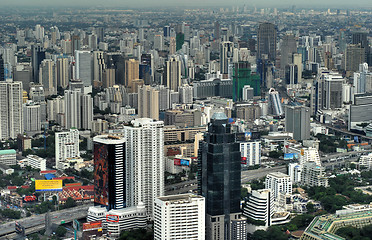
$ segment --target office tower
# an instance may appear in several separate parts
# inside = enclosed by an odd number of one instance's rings
[[[71,55],[72,53],[72,44],[71,40],[61,40],[62,53],[64,54],[68,54]]]
[[[256,166],[261,164],[261,142],[257,141],[252,141],[250,142],[242,142],[240,143],[241,161],[242,164],[246,164],[248,166]]]
[[[160,51],[162,51],[164,47],[163,36],[161,35],[155,35],[154,38],[154,49]]]
[[[58,98],[51,99],[47,101],[47,120],[50,121],[54,121],[58,123],[61,127],[65,127],[65,102],[63,97],[61,96],[56,97]]]
[[[33,82],[37,83],[38,81],[39,83],[39,68],[41,63],[45,58],[45,51],[42,47],[37,45],[33,45],[31,51],[32,49],[32,62],[33,78]]]
[[[0,54],[0,81],[5,81],[5,73],[4,64],[4,60],[2,54]]]
[[[126,154],[126,149],[125,138],[116,136],[104,135],[93,137],[94,147],[94,201],[95,205],[105,206],[107,210],[116,209],[121,209],[126,207],[126,191],[125,187],[127,181],[125,172],[126,166],[125,160]]]
[[[0,82],[0,138],[4,140],[11,138],[16,140],[17,135],[23,133],[23,125],[22,102],[22,92],[23,94],[22,82]]]
[[[103,75],[106,68],[104,57],[104,55],[102,51],[94,51],[93,54],[93,81],[102,82],[103,80]]]
[[[93,51],[97,49],[98,40],[97,39],[97,35],[93,34],[92,34],[88,36],[88,43],[89,49],[93,50]]]
[[[34,35],[36,39],[36,40],[41,41],[44,39],[44,27],[43,27],[39,24],[38,23],[35,27]]]
[[[17,64],[13,69],[13,81],[18,81],[22,82],[24,90],[29,91],[29,83],[33,81],[32,74],[32,66],[28,63],[24,64],[24,63],[20,64]]]
[[[57,87],[67,88],[70,77],[70,70],[69,61],[67,57],[59,56],[57,57],[56,66],[55,72],[56,80]]]
[[[178,88],[181,84],[181,61],[175,56],[171,56],[169,60],[166,63],[166,85],[169,89],[174,91],[178,91]]]
[[[297,65],[297,81],[300,82],[302,81],[302,72],[303,68],[302,59],[302,54],[300,53],[295,53],[293,54],[292,55],[292,62],[296,67]]]
[[[181,32],[177,32],[176,37],[176,51],[181,50],[184,43],[184,34]]]
[[[82,92],[78,89],[74,90],[65,90],[65,95],[64,93],[65,101],[65,119],[66,125],[65,125],[67,129],[74,128],[81,129],[81,98]]]
[[[164,26],[163,29],[163,36],[166,38],[170,37],[170,26]]]
[[[229,74],[229,66],[232,61],[234,46],[232,42],[223,42],[221,43],[220,54],[220,72],[223,74]]]
[[[169,55],[174,55],[176,52],[176,38],[174,37],[170,37],[169,46]]]
[[[130,59],[125,61],[125,87],[127,88],[129,93],[133,93],[134,92],[133,89],[134,89],[133,82],[134,80],[139,79],[139,61],[135,59]]]
[[[78,80],[82,81],[84,85],[84,87],[87,87],[92,86],[92,79],[93,81],[92,74],[92,56],[90,51],[81,51],[77,50],[76,52],[75,50],[75,79]]]
[[[339,74],[327,71],[325,71],[318,75],[317,81],[318,83],[317,95],[316,103],[319,109],[334,109],[342,107],[342,86],[344,82],[344,78]]]
[[[87,129],[91,130],[92,129],[93,113],[93,99],[90,94],[83,94],[81,97],[81,120],[82,120],[81,124],[81,128],[83,129]]]
[[[372,119],[372,113],[371,115],[372,107],[372,94],[368,93],[370,94],[355,94],[354,96],[353,103],[350,107],[348,117],[348,128],[349,130],[353,129],[358,128],[358,124],[360,124],[366,122],[370,122]]]
[[[160,197],[156,198],[154,210],[154,240],[169,240],[176,239],[183,240],[181,239],[205,240],[205,198],[197,195],[187,194],[181,194],[179,195],[175,195]]]
[[[141,87],[140,87],[138,91],[138,116],[142,118],[146,118],[159,119],[159,92],[156,88],[146,85]]]
[[[301,175],[301,180],[300,185],[303,186],[307,186],[311,187],[316,186],[321,186],[328,187],[328,179],[325,174],[325,168],[316,164],[315,162],[308,162],[303,165],[303,169]]]
[[[278,200],[279,196],[281,192],[292,194],[292,184],[291,180],[289,176],[283,173],[279,172],[275,172],[273,173],[269,173],[266,177],[265,183],[265,187],[266,189],[270,189],[273,195],[273,197],[274,201]]]
[[[270,105],[271,113],[276,116],[282,116],[284,113],[282,107],[281,100],[279,94],[275,89],[271,88],[269,91],[269,101]]]
[[[257,54],[257,58],[261,59],[266,57],[263,56],[267,54],[267,59],[272,62],[275,63],[276,57],[276,48],[277,44],[276,40],[277,36],[277,30],[275,25],[271,23],[260,23],[258,29],[257,38],[258,42],[257,45],[258,49]]]
[[[290,132],[293,133],[293,139],[298,140],[296,141],[302,140],[306,140],[310,138],[310,109],[304,106],[293,106],[287,105],[285,109],[285,128],[286,132]]]
[[[56,132],[55,135],[55,158],[56,164],[55,166],[58,170],[60,167],[59,161],[60,162],[64,161],[69,158],[80,157],[79,144],[79,131],[76,129],[70,129],[69,131],[63,132]]]
[[[319,153],[317,149],[315,148],[311,148],[311,147],[307,149],[303,149],[301,152],[300,161],[299,161],[301,165],[303,165],[308,162],[315,162],[316,165],[321,166],[321,163]]]
[[[237,143],[235,134],[231,132],[231,124],[228,123],[228,119],[224,113],[214,113],[208,126],[208,130],[204,136],[204,140],[200,142],[198,157],[198,193],[206,198],[206,232],[207,239],[220,239],[229,240],[231,231],[230,226],[231,220],[239,218],[240,212],[240,197],[241,175],[241,160],[239,143]]]
[[[107,65],[108,66],[112,66],[109,68],[114,68],[115,70],[115,84],[118,84],[125,85],[125,70],[124,72],[125,66],[125,60],[122,54],[120,53],[109,53],[105,55],[105,62]]]
[[[230,79],[216,79],[210,78],[212,79],[199,81],[193,83],[194,92],[193,97],[197,99],[200,98],[205,98],[219,96],[225,98],[232,98],[233,88],[233,81]]]
[[[143,202],[146,207],[147,213],[150,218],[154,219],[154,203],[156,198],[164,195],[164,135],[163,128],[164,124],[162,121],[158,121],[147,118],[140,118],[132,121],[130,126],[124,126],[124,131],[126,139],[126,152],[125,156],[126,176],[126,186],[127,206],[135,206],[139,204],[139,202]]]
[[[297,163],[289,163],[288,166],[288,175],[290,176],[291,182],[295,184],[300,182],[301,180],[302,165],[301,165]]]
[[[273,214],[274,216],[274,202],[273,195],[270,189],[262,189],[258,190],[252,190],[252,192],[248,194],[248,195],[245,201],[245,205],[243,209],[243,215],[250,219],[257,220],[265,222],[265,226],[267,227],[271,225]]]
[[[274,65],[269,60],[265,59],[257,59],[257,71],[260,75],[260,83],[262,88],[269,89],[273,87],[274,73]]]
[[[43,85],[45,95],[48,96],[57,94],[57,86],[55,74],[55,64],[53,60],[49,59],[45,59],[41,62],[40,66],[39,75],[39,80],[38,82]]]
[[[234,64],[233,77],[233,100],[236,101],[242,101],[243,97],[243,88],[247,85],[248,85],[254,89],[254,95],[259,97],[260,93],[260,79],[259,75],[253,75],[251,72],[251,67],[249,63],[247,62],[240,62]]]
[[[31,134],[35,134],[41,131],[41,120],[40,109],[40,105],[37,104],[31,101],[27,103],[23,104],[23,111],[24,127],[24,131],[27,133]]]
[[[281,50],[280,67],[283,69],[285,69],[287,65],[292,63],[292,55],[293,53],[297,53],[297,46],[295,38],[296,37],[292,34],[286,34],[283,38],[281,46]]]
[[[298,84],[298,66],[294,64],[290,64],[285,67],[285,83],[288,85],[293,86],[294,84]]]
[[[220,24],[217,20],[215,23],[214,21],[214,38],[218,41],[220,41]]]
[[[371,73],[368,69],[368,64],[366,63],[364,63],[359,65],[359,72],[355,72],[354,75],[353,83],[354,89],[354,94],[357,93],[359,93],[372,92],[372,71]]]
[[[152,54],[142,54],[141,57],[141,63],[139,67],[139,78],[144,80],[144,82],[146,85],[150,85],[153,83],[154,79],[154,58]]]
[[[159,110],[161,111],[168,110],[170,107],[170,92],[169,88],[164,86],[165,85],[158,85],[157,87],[156,85],[156,90],[159,91]]]
[[[360,44],[360,47],[364,49],[365,53],[365,57],[363,61],[363,62],[367,62],[368,64],[372,64],[370,61],[371,60],[370,55],[371,54],[368,39],[368,32],[354,32],[352,35],[352,44]]]
[[[181,86],[180,86],[178,90],[180,99],[179,103],[180,102],[182,104],[192,104],[193,102],[193,90],[192,86],[185,84]]]
[[[72,46],[72,53],[74,56],[75,52],[76,51],[77,51],[81,49],[81,41],[80,36],[76,35],[72,35],[71,40],[72,44],[71,48]]]
[[[242,90],[242,101],[246,101],[253,100],[254,94],[254,89],[249,85],[245,85]]]
[[[105,41],[104,40],[104,28],[102,27],[97,27],[95,30],[97,35],[97,39],[98,43],[101,42]]]
[[[108,68],[104,70],[102,80],[102,86],[105,88],[111,87],[115,85],[115,69],[113,68]]]
[[[29,92],[29,96],[32,101],[33,102],[39,105],[40,105],[40,120],[42,123],[46,122],[46,107],[45,94],[43,86],[39,84],[35,84],[31,83]]]
[[[365,49],[360,46],[362,45],[358,44],[349,44],[347,47],[346,51],[345,64],[345,70],[348,71],[355,72],[359,70],[359,65],[365,62],[366,57],[365,56]]]

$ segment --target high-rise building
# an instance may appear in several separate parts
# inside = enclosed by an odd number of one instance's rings
[[[372,115],[370,114],[372,110],[372,94],[368,93],[364,93],[366,94],[355,94],[354,96],[353,103],[350,107],[348,117],[348,129],[350,130],[358,127],[357,126],[357,125],[362,123],[371,121],[372,119]]]
[[[82,94],[79,88],[75,90],[65,90],[64,98],[65,102],[65,121],[66,121],[65,125],[67,129],[74,128],[81,129],[81,96]]]
[[[62,56],[58,56],[60,57],[57,57],[55,74],[57,87],[67,88],[69,80],[70,80],[69,62],[68,58]]]
[[[23,118],[22,103],[23,93],[22,82],[0,82],[0,138],[3,139],[10,139],[8,138],[16,139],[18,134],[23,134]]]
[[[29,94],[30,100],[36,104],[40,105],[40,120],[42,123],[46,122],[47,117],[46,114],[46,107],[45,94],[43,86],[39,84],[35,84],[31,83],[30,85]]]
[[[93,81],[92,74],[92,56],[90,51],[82,51],[78,50],[76,51],[75,52],[75,79],[78,80],[82,81],[84,85],[84,87],[87,87],[92,86],[92,79]]]
[[[260,79],[259,75],[253,75],[251,72],[251,68],[249,63],[247,62],[240,62],[234,64],[233,76],[233,100],[235,101],[239,101],[243,100],[243,88],[248,85],[254,89],[254,96],[259,96],[260,94]]]
[[[204,136],[204,140],[200,142],[199,148],[198,173],[198,193],[206,198],[206,232],[207,239],[211,239],[215,240],[220,239],[228,240],[231,239],[231,220],[240,218],[240,198],[239,194],[241,183],[241,160],[239,144],[236,141],[236,135],[231,132],[231,124],[228,123],[228,119],[224,113],[216,113],[212,115],[211,121],[208,125],[208,130]]]
[[[369,46],[368,37],[368,32],[354,32],[352,35],[352,44],[360,44],[361,48],[363,48],[365,51],[365,55],[364,53],[365,58],[363,61],[363,62],[367,62],[368,64],[372,64],[370,54],[371,54],[371,50]]]
[[[303,165],[303,169],[301,175],[301,180],[300,184],[303,186],[321,186],[328,187],[328,179],[325,174],[325,168],[321,166],[319,166],[314,162],[308,162]]]
[[[344,78],[339,74],[327,71],[319,73],[317,80],[318,87],[317,90],[318,97],[317,95],[316,101],[317,109],[331,109],[342,108],[342,87],[344,82]]]
[[[317,166],[321,166],[321,163],[319,153],[317,149],[315,148],[311,148],[311,147],[307,149],[303,149],[301,153],[300,160],[300,164],[303,165],[308,162],[315,162]]]
[[[348,45],[346,50],[345,65],[345,70],[348,71],[355,72],[359,70],[359,65],[367,61],[365,56],[366,52],[365,53],[365,48],[361,47],[361,45],[359,44],[351,44],[349,45]]]
[[[81,124],[81,128],[83,129],[87,129],[91,130],[92,129],[93,115],[93,99],[90,94],[83,94],[81,97],[81,115],[82,113],[81,120],[82,120]]]
[[[293,53],[297,53],[297,46],[295,36],[292,34],[286,34],[283,38],[281,46],[280,45],[281,51],[280,66],[283,70],[288,64],[292,63],[292,55]]]
[[[269,91],[269,101],[270,105],[271,113],[276,116],[282,116],[284,113],[282,107],[281,100],[279,94],[275,89],[271,88]]]
[[[240,149],[242,161],[242,164],[246,164],[248,166],[256,166],[261,164],[261,142],[259,141],[254,141],[250,142],[241,142],[240,145]]]
[[[264,55],[267,55],[267,59],[275,63],[276,57],[277,39],[277,29],[275,25],[271,23],[265,22],[267,23],[260,23],[258,29],[257,38],[258,42],[257,45],[258,49],[257,54],[257,58],[261,59],[265,59]]]
[[[293,133],[293,139],[297,140],[306,140],[310,138],[310,109],[306,107],[302,106],[293,106],[287,105],[285,109],[285,128],[286,132],[290,132]]]
[[[4,61],[2,54],[0,54],[0,81],[5,81]]]
[[[180,86],[178,90],[180,99],[180,103],[183,104],[192,104],[193,102],[193,90],[192,86],[185,84],[181,86]]]
[[[214,21],[214,38],[218,41],[220,41],[220,24],[217,20],[215,23]]]
[[[70,129],[69,131],[63,132],[56,132],[55,135],[55,159],[56,163],[55,167],[59,170],[59,162],[65,161],[66,159],[71,158],[78,157],[80,156],[79,145],[79,131],[76,129]]]
[[[104,135],[100,135],[93,138],[94,146],[94,201],[95,205],[105,206],[107,210],[116,209],[121,209],[126,207],[126,181],[128,180],[125,172],[126,168],[126,147],[125,138],[116,136]]]
[[[163,36],[161,35],[155,35],[154,38],[154,49],[157,50],[162,51],[164,47]]]
[[[273,195],[273,198],[275,201],[278,200],[279,196],[281,192],[286,193],[292,194],[292,183],[290,177],[290,176],[280,172],[276,172],[272,173],[269,173],[266,177],[265,184],[265,188],[270,189]]]
[[[104,53],[101,51],[94,51],[93,54],[93,81],[102,82],[103,82],[103,75],[105,71],[106,67],[105,61],[104,58]]]
[[[181,86],[181,61],[175,56],[171,56],[169,60],[166,63],[166,85],[169,89],[174,91],[178,91],[178,87]]]
[[[159,92],[156,88],[146,85],[143,86],[138,89],[138,116],[142,118],[147,117],[145,118],[159,119]]]
[[[222,74],[229,74],[229,71],[230,63],[232,63],[233,54],[234,50],[234,45],[232,42],[226,41],[228,42],[223,42],[221,43],[220,54],[220,70]]]
[[[270,189],[262,189],[258,190],[254,190],[250,193],[248,195],[245,201],[245,206],[243,209],[243,215],[250,219],[257,220],[265,222],[266,227],[270,226],[272,222],[272,218],[275,212],[274,209],[274,200],[273,195]]]
[[[371,73],[368,69],[368,64],[366,63],[364,63],[359,65],[359,71],[354,73],[354,80],[353,84],[354,88],[354,93],[359,93],[372,92],[372,71]]]
[[[125,85],[128,90],[129,93],[133,93],[134,91],[133,81],[139,79],[139,61],[135,59],[130,59],[125,61]]]
[[[55,63],[53,60],[49,59],[45,59],[41,62],[40,66],[39,75],[39,80],[38,82],[43,85],[45,95],[48,96],[57,94],[57,85],[55,73]]]
[[[140,118],[132,121],[130,126],[124,126],[124,130],[126,141],[125,158],[126,176],[126,200],[127,206],[136,206],[142,201],[146,207],[147,213],[150,218],[154,219],[154,203],[156,198],[164,195],[164,133],[163,128],[165,124],[161,121],[157,121],[147,118]]]
[[[40,105],[33,103],[35,102],[30,101],[27,103],[23,104],[23,111],[24,127],[24,131],[27,133],[33,134],[37,133],[41,131],[41,122],[40,109]]]
[[[33,45],[32,48],[32,60],[33,78],[33,82],[37,83],[38,81],[39,83],[39,68],[41,63],[45,58],[45,49],[40,46]]]
[[[179,195],[175,195],[159,197],[155,200],[154,217],[154,240],[171,240],[176,239],[183,240],[181,239],[205,240],[205,198],[197,195],[187,194],[183,194]]]

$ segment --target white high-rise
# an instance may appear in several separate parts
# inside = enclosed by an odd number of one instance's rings
[[[23,91],[22,82],[0,82],[0,138],[3,139],[16,138],[18,134],[23,133],[23,120],[22,103]]]
[[[274,200],[278,200],[279,195],[281,192],[286,193],[292,194],[292,183],[290,177],[290,176],[280,172],[276,172],[272,173],[269,173],[266,177],[265,188],[270,189],[273,195]]]
[[[261,165],[261,142],[259,141],[253,141],[251,142],[242,142],[240,143],[240,147],[241,157],[245,157],[246,159],[246,164],[249,166]]]
[[[85,94],[81,96],[81,103],[82,105],[81,110],[82,114],[81,118],[82,118],[81,128],[86,129],[92,129],[93,115],[93,99],[90,94]]]
[[[205,240],[205,198],[201,196],[189,194],[183,194],[181,195],[175,195],[159,197],[155,200],[154,219],[154,240],[180,240],[184,239],[191,240]]]
[[[140,202],[144,202],[149,217],[153,219],[153,214],[154,202],[157,197],[164,195],[164,140],[163,121],[158,121],[147,118],[141,118],[132,121],[130,126],[125,126],[124,129],[127,145],[126,146],[126,186],[127,206],[137,206]]]
[[[64,93],[65,100],[65,113],[66,129],[75,128],[81,129],[81,94],[82,96],[80,89],[75,89],[77,90],[65,90],[65,95]]]
[[[303,149],[301,152],[300,163],[302,165],[308,162],[314,162],[317,164],[315,165],[321,166],[321,163],[318,151],[316,148],[311,148],[311,147],[307,149]]]
[[[41,131],[41,122],[40,105],[35,103],[31,101],[27,103],[23,104],[23,109],[24,127],[24,131],[28,133],[34,134]]]
[[[77,50],[79,51],[75,51],[75,79],[78,79],[83,82],[85,88],[86,87],[92,86],[92,79],[93,81],[92,74],[92,56],[90,51],[81,51]]]
[[[39,83],[43,85],[44,91],[46,96],[53,95],[57,94],[57,83],[55,73],[55,64],[53,60],[49,59],[45,59],[41,62],[40,66],[39,75]]]
[[[59,168],[59,161],[63,161],[67,158],[79,157],[80,156],[79,147],[79,131],[76,129],[70,129],[70,131],[66,132],[56,132],[55,135],[55,154],[56,168]]]
[[[254,190],[247,196],[243,210],[243,215],[251,219],[255,220],[264,221],[266,227],[271,225],[271,219],[275,212],[274,209],[274,200],[272,192],[270,189],[262,189],[258,190]]]

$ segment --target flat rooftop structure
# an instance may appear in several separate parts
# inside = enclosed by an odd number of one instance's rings
[[[350,226],[354,227],[359,228],[372,224],[372,209],[370,204],[368,207],[361,208],[360,210],[345,210],[337,211],[336,214],[319,216],[315,217],[308,227],[306,229],[301,238],[301,240],[343,240],[345,239],[335,234],[337,230],[343,227]]]

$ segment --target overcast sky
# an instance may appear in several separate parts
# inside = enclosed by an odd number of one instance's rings
[[[54,6],[85,6],[89,7],[100,6],[106,6],[111,7],[115,6],[126,7],[149,7],[184,6],[229,6],[246,4],[248,6],[254,5],[258,7],[284,7],[292,5],[299,7],[303,6],[316,8],[323,7],[337,8],[340,7],[363,7],[372,8],[372,0],[278,0],[205,0],[133,0],[47,0],[0,0],[0,6]]]

